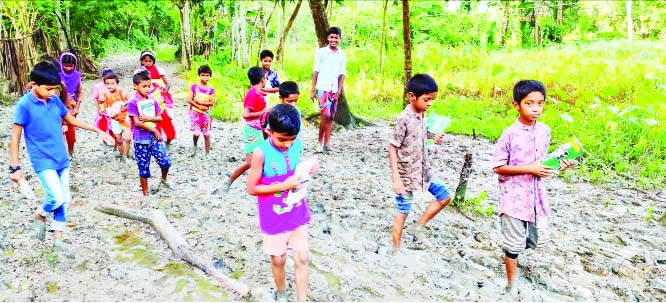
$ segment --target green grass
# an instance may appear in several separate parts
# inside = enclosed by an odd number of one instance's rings
[[[666,177],[666,103],[662,101],[666,96],[666,45],[657,41],[615,41],[594,42],[589,44],[570,44],[541,49],[488,51],[478,48],[446,48],[432,44],[416,44],[413,54],[413,73],[428,73],[436,79],[440,87],[438,97],[430,111],[450,117],[452,122],[447,132],[469,135],[473,132],[494,141],[517,118],[517,113],[511,106],[513,84],[520,79],[534,79],[542,81],[547,87],[547,105],[540,121],[548,125],[552,131],[551,149],[575,136],[592,156],[580,164],[576,176],[595,183],[607,182],[611,178],[604,168],[610,169],[645,188],[663,187]],[[402,50],[391,49],[384,55],[384,72],[378,73],[379,50],[375,47],[364,46],[345,50],[348,57],[345,90],[353,112],[366,119],[392,121],[402,109],[403,73]],[[207,62],[213,68],[214,74],[211,83],[215,88],[218,103],[211,112],[215,118],[230,121],[239,120],[242,107],[242,99],[249,85],[245,73],[247,69],[212,58]],[[285,49],[285,62],[274,66],[280,76],[281,81],[292,80],[298,83],[302,93],[299,102],[299,107],[306,115],[312,111],[312,104],[308,99],[314,56],[313,46],[291,46]],[[205,61],[197,57],[192,71],[187,73],[187,80],[197,82],[196,67]],[[577,179],[567,174],[567,180]]]

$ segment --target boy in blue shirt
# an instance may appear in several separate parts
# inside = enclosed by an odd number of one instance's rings
[[[69,179],[69,168],[70,162],[61,131],[61,125],[63,121],[76,127],[96,132],[109,145],[113,145],[115,140],[105,132],[72,116],[58,96],[61,79],[59,75],[60,69],[52,63],[42,61],[34,66],[30,73],[30,91],[17,101],[13,121],[10,145],[10,179],[17,183],[24,177],[19,162],[19,148],[21,135],[24,135],[31,164],[47,194],[40,210],[35,215],[36,238],[42,242],[45,237],[47,216],[53,212],[53,221],[50,229],[53,233],[55,247],[67,253],[71,253],[70,249],[62,240],[62,232],[66,225],[70,198]]]

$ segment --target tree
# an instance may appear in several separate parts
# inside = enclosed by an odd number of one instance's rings
[[[628,40],[633,40],[633,29],[632,8],[632,1],[630,0],[626,0],[626,12],[627,32],[627,36]]]
[[[322,47],[327,44],[327,33],[329,26],[328,20],[324,11],[321,0],[308,0],[308,1],[312,15],[319,46]],[[366,125],[371,123],[357,117],[351,112],[343,88],[338,101],[338,109],[334,119],[335,122],[347,128],[354,127],[362,123]]]
[[[382,30],[380,44],[380,51],[379,58],[380,56],[379,65],[379,73],[382,74],[383,70],[383,55],[385,46],[386,28],[386,15],[388,4],[388,0],[384,0],[383,12],[382,19]]]
[[[412,72],[411,49],[411,42],[410,19],[409,4],[408,0],[402,0],[403,26],[404,53],[404,61],[405,77],[404,84],[403,105],[407,105],[409,103],[409,99],[407,95],[408,91],[408,82],[411,77]]]
[[[298,0],[298,1],[285,27],[280,36],[276,56],[276,61],[280,61],[281,62],[283,56],[285,40],[299,12],[302,2],[302,0]]]
[[[191,34],[191,19],[190,21],[191,13],[191,5],[190,0],[177,0],[176,4],[179,10],[181,35],[180,33],[181,41],[181,64],[185,70],[190,70],[191,66],[192,45]]]

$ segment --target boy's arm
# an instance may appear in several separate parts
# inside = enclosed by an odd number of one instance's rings
[[[402,182],[398,171],[397,156],[397,152],[398,148],[393,144],[389,143],[388,154],[390,167],[391,171],[392,185],[392,189],[394,193],[399,194],[404,194],[405,192],[404,186]]]
[[[96,127],[92,125],[82,121],[78,119],[68,112],[63,118],[68,124],[84,129],[91,131],[96,132],[100,138],[101,138],[109,145],[115,145],[115,139],[107,133]]]
[[[9,147],[10,166],[19,166],[20,162],[18,157],[19,153],[19,148],[21,136],[22,136],[23,126],[19,124],[13,124],[11,132],[11,135]],[[14,182],[18,183],[23,176],[21,169],[10,174],[10,179]]]
[[[256,119],[261,117],[262,115],[267,109],[257,112],[252,111],[252,109],[245,107],[243,111],[243,118],[248,119]]]
[[[260,180],[263,171],[264,157],[263,152],[258,148],[254,150],[251,159],[251,165],[247,181],[247,190],[249,194],[254,196],[272,194],[278,192],[291,190],[297,188],[300,184],[300,177],[296,176],[291,176],[282,182],[268,185],[258,184]]]
[[[314,71],[313,76],[311,87],[310,96],[311,99],[313,99],[317,98],[316,84],[319,73],[318,71]]]

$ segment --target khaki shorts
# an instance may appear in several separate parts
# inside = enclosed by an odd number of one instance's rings
[[[294,251],[303,252],[307,252],[309,248],[308,245],[308,240],[307,225],[302,225],[295,230],[274,235],[268,235],[264,234],[263,237],[262,249],[265,254],[276,256],[281,256],[285,254],[287,249],[290,248]]]

